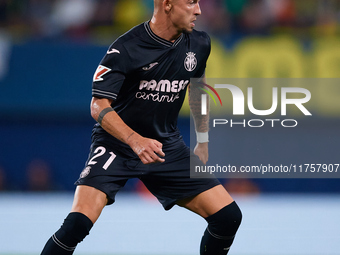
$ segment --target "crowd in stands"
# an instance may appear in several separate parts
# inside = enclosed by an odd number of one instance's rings
[[[153,0],[24,0],[0,0],[0,28],[3,35],[6,31],[15,40],[63,38],[74,40],[88,40],[106,43],[105,39],[112,38],[112,34],[118,34],[127,30],[133,26],[150,18],[152,14]],[[340,2],[336,0],[201,0],[200,4],[204,14],[199,19],[198,28],[218,36],[231,35],[266,34],[289,29],[301,31],[301,28],[315,28],[322,27],[321,31],[333,34],[337,32],[337,26],[340,20]]]

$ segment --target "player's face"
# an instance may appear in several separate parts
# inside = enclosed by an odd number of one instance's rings
[[[192,32],[195,26],[195,23],[197,16],[201,14],[201,8],[200,10],[199,0],[173,0],[173,7],[171,10],[170,17],[173,24],[179,32]]]

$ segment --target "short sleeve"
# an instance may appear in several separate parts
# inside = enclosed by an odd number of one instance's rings
[[[208,59],[211,51],[211,42],[210,38],[208,34],[204,32],[201,33],[199,44],[200,42],[200,47],[202,47],[202,51],[200,51],[205,53],[201,64],[199,66],[197,72],[196,70],[195,78],[200,78],[204,76],[207,62]]]
[[[105,98],[116,100],[118,95],[126,76],[127,71],[126,64],[129,58],[126,52],[124,47],[118,43],[113,43],[109,48],[106,54],[102,60],[97,68],[93,77],[92,90],[92,97]]]

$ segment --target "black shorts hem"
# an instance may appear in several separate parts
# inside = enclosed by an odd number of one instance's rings
[[[106,191],[101,187],[94,185],[85,183],[81,183],[79,180],[75,182],[74,185],[79,186],[87,186],[92,187],[102,192],[107,195],[106,196],[108,201],[106,205],[110,205],[114,203],[115,202],[115,198],[110,197],[110,196],[107,191]]]
[[[178,203],[178,201],[192,197],[193,197],[202,193],[203,192],[208,190],[216,186],[221,184],[219,180],[217,179],[211,179],[211,182],[205,186],[200,189],[198,189],[191,193],[185,195],[185,196],[175,199],[171,200],[173,201],[169,201],[166,203],[162,204],[165,210],[169,210]]]

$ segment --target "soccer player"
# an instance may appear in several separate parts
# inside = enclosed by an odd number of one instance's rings
[[[47,242],[41,255],[72,255],[76,247],[88,234],[104,207],[113,203],[116,194],[130,178],[139,178],[160,202],[167,211],[177,204],[204,217],[208,224],[201,241],[200,255],[227,255],[242,218],[241,212],[236,203],[217,179],[190,178],[189,163],[190,155],[206,164],[208,157],[208,120],[200,115],[199,93],[190,93],[190,106],[194,115],[198,142],[193,155],[183,141],[177,127],[177,119],[191,78],[195,77],[200,78],[204,77],[206,62],[210,53],[210,39],[206,33],[194,30],[196,18],[201,14],[199,0],[154,0],[154,12],[151,20],[137,26],[117,39],[109,48],[94,75],[92,92],[91,115],[98,123],[94,126],[90,154],[85,167],[78,178],[72,209],[61,227]]]

